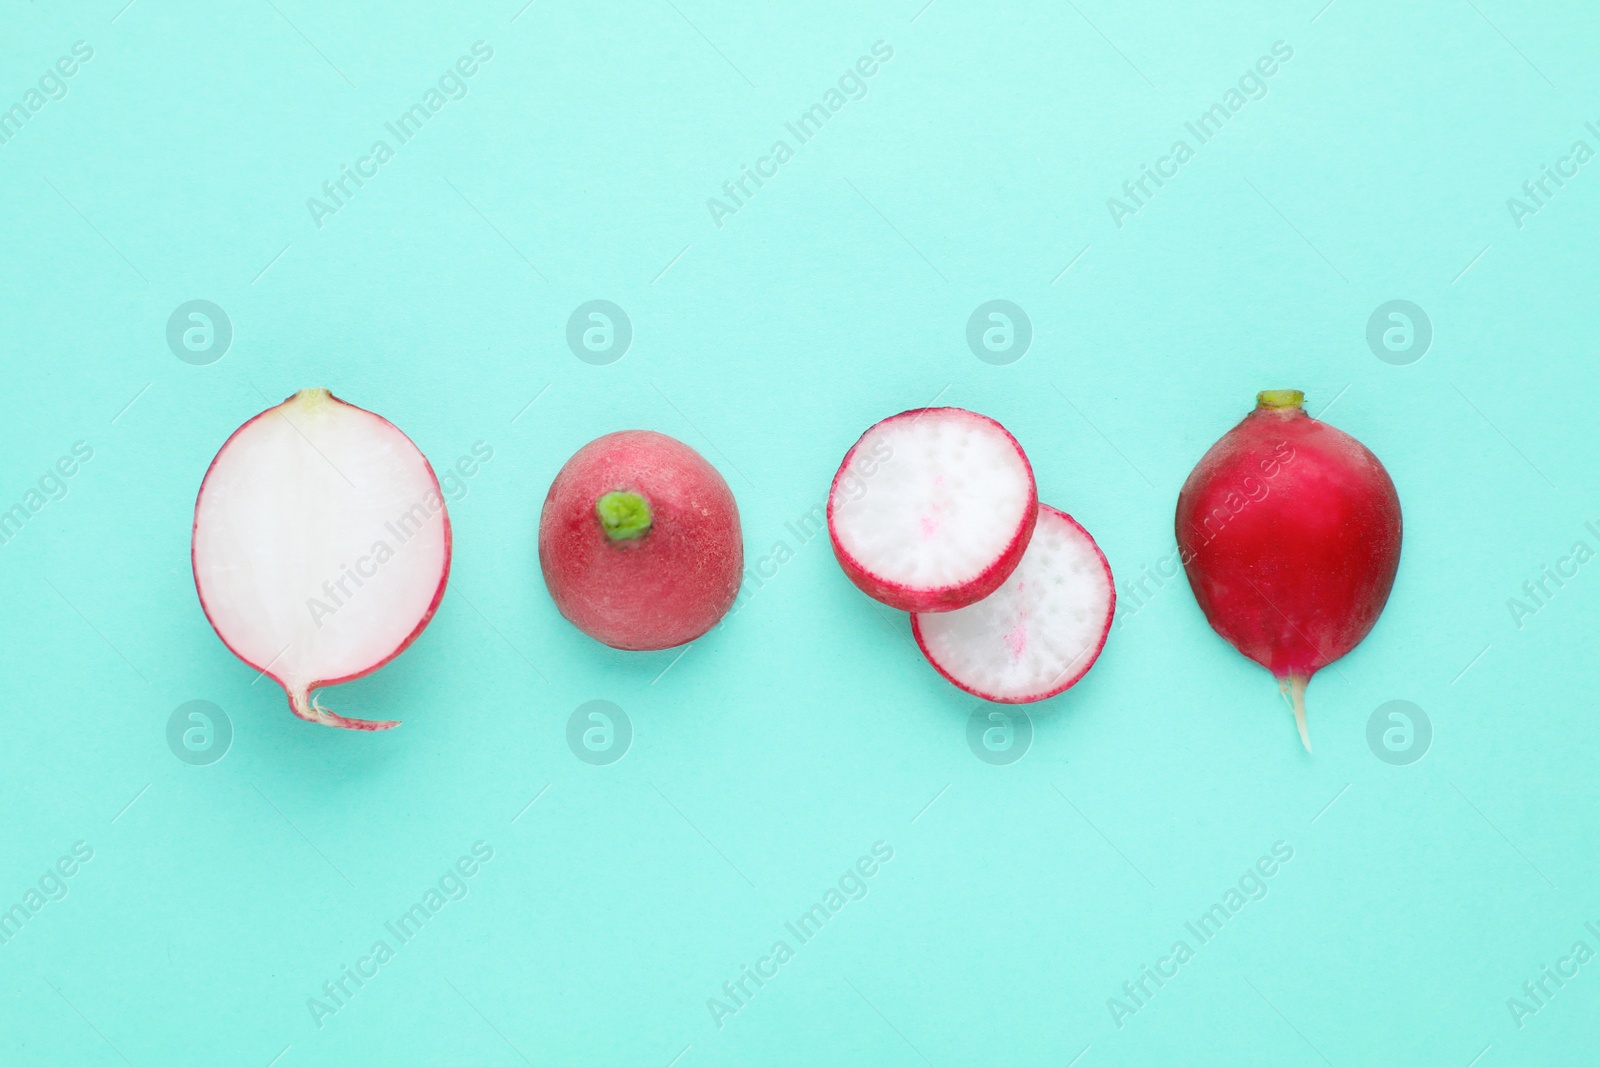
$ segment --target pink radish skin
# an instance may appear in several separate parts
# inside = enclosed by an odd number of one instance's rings
[[[1395,487],[1382,463],[1354,437],[1307,415],[1297,389],[1260,392],[1256,409],[1214,444],[1191,473],[1179,496],[1175,520],[1180,555],[1198,604],[1212,627],[1241,653],[1272,671],[1293,710],[1302,742],[1311,751],[1303,701],[1308,681],[1318,670],[1349,652],[1371,631],[1387,601],[1399,566],[1402,536],[1401,509]]]
[[[940,612],[960,609],[993,593],[1021,562],[1040,510],[1032,468],[1018,441],[995,420],[958,407],[913,409],[885,419],[868,429],[847,453],[831,485],[827,509],[830,540],[843,572],[865,594],[896,609],[912,612]]]
[[[702,636],[724,616],[738,595],[743,569],[742,531],[735,498],[721,474],[693,448],[664,434],[634,429],[605,435],[584,446],[566,462],[551,485],[539,521],[539,558],[547,588],[561,614],[586,634],[612,647],[636,652],[679,646]]]
[[[1093,666],[1107,641],[1115,611],[1116,592],[1109,563],[1090,534],[1068,514],[1041,503],[1036,528],[1023,559],[999,589],[983,600],[953,612],[912,614],[911,621],[916,642],[932,666],[953,685],[995,703],[1029,703],[1055,696],[1075,685]]]
[[[240,660],[285,688],[293,714],[307,721],[358,731],[386,730],[399,722],[351,719],[327,710],[311,696],[314,690],[368,675],[403,652],[431,621],[448,582],[452,543],[450,523],[439,485],[427,460],[404,433],[382,417],[340,400],[324,389],[306,389],[250,419],[229,437],[208,468],[197,498],[190,557],[202,610],[221,640]]]

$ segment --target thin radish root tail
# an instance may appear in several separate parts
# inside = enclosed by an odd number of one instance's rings
[[[305,720],[332,727],[362,731],[377,731],[391,729],[399,725],[400,721],[364,720],[347,718],[327,709],[307,691],[292,691],[289,697],[291,708],[295,715]]]
[[[1293,675],[1286,679],[1280,680],[1280,691],[1284,691],[1294,713],[1300,737],[1307,752],[1312,752],[1305,714],[1305,691],[1310,678],[1303,676]]]

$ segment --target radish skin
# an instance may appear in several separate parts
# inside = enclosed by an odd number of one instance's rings
[[[1182,562],[1198,604],[1212,627],[1241,653],[1270,670],[1293,711],[1304,746],[1312,750],[1305,717],[1305,690],[1314,673],[1353,649],[1372,630],[1390,594],[1399,564],[1402,535],[1401,506],[1393,483],[1379,459],[1352,436],[1306,414],[1303,393],[1294,389],[1260,392],[1256,408],[1211,447],[1187,479],[1178,500],[1174,524]]]
[[[581,631],[609,646],[628,651],[648,651],[680,646],[703,636],[725,616],[737,598],[743,574],[742,528],[736,501],[726,481],[707,460],[687,444],[655,431],[633,430],[607,434],[582,447],[563,466],[550,487],[540,517],[537,550],[548,593],[563,616]]]

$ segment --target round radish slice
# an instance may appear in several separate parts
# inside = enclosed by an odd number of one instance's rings
[[[427,625],[444,593],[451,559],[451,529],[439,485],[427,460],[405,434],[382,417],[339,400],[324,389],[306,389],[249,420],[228,439],[211,464],[199,491],[193,528],[192,565],[201,605],[217,634],[235,655],[285,688],[293,712],[302,719],[348,729],[381,730],[399,723],[350,719],[328,711],[309,697],[313,689],[366,675],[398,655]]]
[[[919,647],[934,668],[955,686],[997,703],[1027,703],[1054,696],[1073,686],[1092,667],[1107,638],[1114,613],[1115,594],[1110,565],[1089,533],[1068,515],[1047,505],[1040,505],[1036,529],[1022,561],[997,592],[974,604],[952,612],[912,614],[912,629]]]
[[[1033,471],[1018,441],[995,420],[960,408],[924,408],[886,418],[866,431],[845,457],[831,487],[827,510],[828,527],[835,554],[847,577],[870,596],[897,609],[920,612],[946,612],[963,607],[992,594],[1020,563],[1035,526],[1038,504]]]

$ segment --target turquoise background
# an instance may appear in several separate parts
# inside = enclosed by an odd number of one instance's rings
[[[1582,541],[1599,550],[1594,290],[1600,162],[1589,162],[1519,228],[1506,201],[1600,125],[1599,24],[1590,5],[1471,0],[1262,4],[816,2],[784,8],[711,0],[353,3],[9,4],[0,16],[0,109],[19,102],[81,40],[94,55],[0,147],[2,510],[82,441],[94,455],[0,550],[0,667],[5,682],[0,909],[19,903],[78,841],[94,855],[0,949],[0,1060],[7,1064],[1254,1064],[1549,1064],[1593,1056],[1600,958],[1518,1026],[1506,1001],[1600,927],[1600,852],[1595,831],[1600,563],[1588,562],[1535,613],[1516,619],[1507,602]],[[424,636],[379,673],[323,694],[330,708],[405,725],[370,737],[306,725],[214,636],[197,606],[187,557],[193,497],[210,458],[236,425],[297,389],[316,384],[393,419],[442,470],[483,442],[494,453],[449,504],[457,544],[448,595]],[[1000,418],[1030,451],[1043,500],[1068,510],[1096,535],[1124,588],[1124,613],[1094,672],[1067,694],[1031,708],[1031,748],[1004,767],[975,759],[965,733],[978,702],[941,681],[910,644],[908,623],[848,585],[823,539],[795,535],[852,440],[879,417],[937,399]],[[1171,551],[1174,496],[1191,466],[1266,387],[1293,386],[1387,463],[1405,505],[1405,551],[1393,597],[1371,638],[1310,685],[1313,757],[1302,751],[1271,678],[1212,634],[1180,579],[1129,605],[1128,584]],[[561,620],[539,580],[533,531],[549,480],[587,439],[630,426],[685,439],[723,470],[739,499],[752,575],[736,615],[687,650],[631,655],[597,645]],[[1120,229],[1106,204],[1280,40],[1294,57]],[[706,204],[880,40],[894,56],[720,228]],[[319,229],[307,204],[479,40],[494,56]],[[1108,1005],[1279,841],[1293,851],[1254,900],[1119,1027]],[[708,1005],[878,841],[894,852],[850,902],[719,1027]],[[479,842],[494,857],[321,1026],[308,1005]],[[614,701],[632,721],[631,749],[606,767],[581,762],[565,741],[568,718],[588,700]],[[232,749],[210,766],[187,766],[167,746],[167,721],[189,700],[212,701],[232,722]],[[966,345],[967,316],[991,298],[1025,308],[1034,338],[1020,361],[991,366]],[[584,363],[566,345],[568,315],[593,298],[625,308],[634,340],[618,362]],[[225,309],[232,346],[209,366],[180,361],[166,342],[168,316],[194,298]],[[1434,336],[1421,360],[1394,366],[1367,345],[1368,316],[1393,298],[1424,308]],[[1425,757],[1394,767],[1367,746],[1368,718],[1388,700],[1413,701],[1433,724]]]

